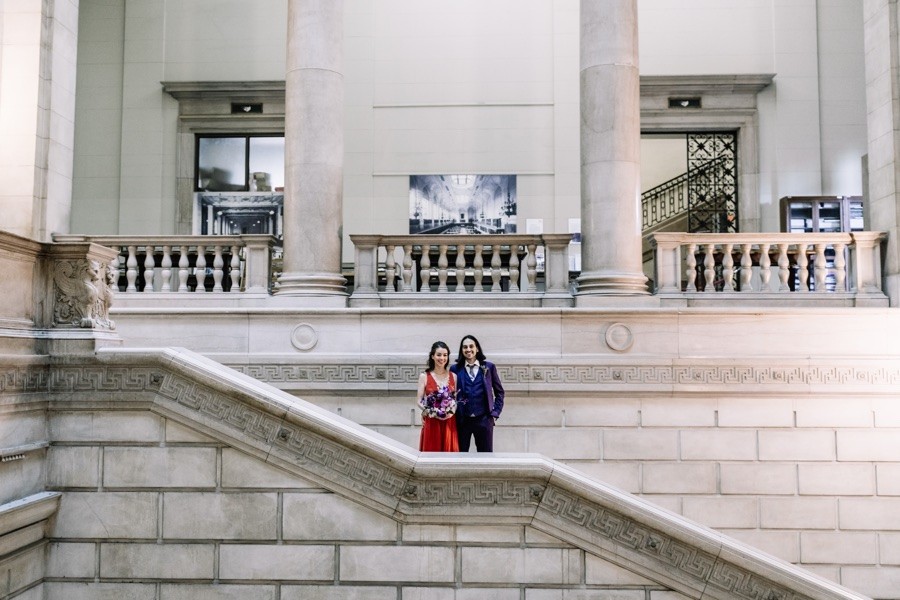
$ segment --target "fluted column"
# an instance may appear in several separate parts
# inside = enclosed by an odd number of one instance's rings
[[[647,294],[646,279],[642,271],[640,218],[640,124],[637,13],[637,0],[581,0],[580,50],[582,273],[578,280],[578,304],[589,302],[591,296],[623,296]]]
[[[288,0],[287,60],[285,122],[285,147],[286,175],[284,205],[284,244],[283,271],[278,281],[277,295],[304,296],[345,296],[344,279],[341,275],[342,190],[344,145],[343,140],[344,93],[342,67],[343,25],[343,0]]]

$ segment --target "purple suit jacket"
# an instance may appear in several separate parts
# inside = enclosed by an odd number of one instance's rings
[[[505,392],[495,365],[489,361],[483,361],[481,365],[482,373],[485,380],[485,385],[490,415],[496,419],[499,417],[504,405]],[[452,364],[450,370],[458,377],[469,377],[464,368],[460,368],[458,364]],[[458,383],[457,388],[461,388]]]

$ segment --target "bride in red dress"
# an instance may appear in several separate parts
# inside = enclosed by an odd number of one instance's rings
[[[428,359],[428,368],[419,376],[417,392],[417,401],[422,413],[423,426],[421,432],[419,450],[429,452],[459,452],[459,447],[455,415],[456,382],[455,375],[448,370],[449,356],[449,348],[444,342],[438,341],[433,344]]]

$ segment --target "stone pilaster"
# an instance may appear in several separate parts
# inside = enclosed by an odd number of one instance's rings
[[[580,68],[581,104],[581,160],[582,274],[578,281],[577,304],[591,303],[591,296],[630,296],[647,294],[646,279],[642,271],[640,217],[640,119],[637,20],[637,0],[581,0]]]
[[[342,63],[343,0],[289,0],[286,85],[285,136],[286,184],[284,214],[284,248],[283,271],[278,281],[277,295],[317,298],[331,297],[340,302],[346,302],[345,281],[341,274],[341,264],[344,102]]]
[[[898,182],[900,175],[900,91],[900,62],[898,26],[898,6],[896,0],[864,0],[864,29],[866,82],[868,147],[867,230],[888,232],[887,246],[884,258],[884,290],[893,306],[900,304],[900,220],[898,208]]]

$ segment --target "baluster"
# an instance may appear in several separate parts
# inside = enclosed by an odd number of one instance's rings
[[[195,271],[196,285],[195,292],[205,292],[206,267],[207,265],[205,253],[205,246],[201,245],[197,245],[197,256],[195,266]]]
[[[512,293],[520,291],[519,282],[520,271],[519,270],[519,260],[518,256],[519,248],[519,244],[513,244],[509,247],[511,251],[509,265],[509,291]]]
[[[834,245],[835,259],[834,263],[836,284],[835,287],[835,292],[842,292],[846,291],[846,276],[845,243],[836,242]]]
[[[483,278],[483,266],[484,262],[483,257],[483,245],[476,244],[475,248],[474,265],[474,272],[475,284],[473,290],[474,292],[479,293],[483,292],[482,282]]]
[[[723,269],[723,292],[735,292],[734,271],[734,262],[732,254],[733,248],[733,243],[725,243],[723,249],[723,257],[722,261]]]
[[[180,255],[178,265],[179,269],[178,274],[178,284],[177,291],[180,293],[188,292],[187,280],[189,273],[189,269],[188,246],[182,245],[179,249],[179,253]]]
[[[819,243],[814,246],[816,250],[814,267],[815,285],[815,292],[819,293],[823,293],[827,291],[826,284],[827,268],[825,254],[826,244]]]
[[[171,290],[172,261],[171,256],[171,246],[163,246],[163,254],[161,264],[162,268],[161,275],[162,280],[161,287],[161,292],[170,292]]]
[[[705,286],[704,291],[707,293],[713,293],[716,291],[715,286],[715,259],[714,254],[715,248],[715,244],[710,243],[704,245],[705,250],[704,267]]]
[[[809,290],[809,273],[808,266],[809,262],[807,254],[807,249],[808,245],[805,241],[798,244],[797,257],[798,281],[796,292],[807,293]]]
[[[697,280],[697,264],[696,253],[697,245],[694,243],[688,243],[686,250],[687,253],[685,258],[686,264],[686,281],[687,279],[686,291],[690,292],[699,291]]]
[[[465,266],[466,268],[465,259],[465,244],[457,244],[457,255],[455,263],[456,271],[456,280],[457,284],[456,289],[456,293],[465,293]]]
[[[149,293],[154,291],[154,286],[155,280],[154,276],[155,270],[154,246],[145,246],[144,275],[144,280],[145,282],[143,291]]]
[[[213,288],[213,292],[222,292],[223,290],[222,284],[224,263],[222,251],[222,246],[217,244],[214,248],[213,275],[214,284]]]
[[[240,249],[238,246],[231,246],[231,257],[229,274],[231,281],[230,291],[233,293],[237,293],[241,290]]]
[[[751,292],[752,267],[751,244],[749,243],[745,243],[741,245],[741,250],[742,254],[740,262],[741,266],[740,283],[742,292]]]
[[[131,245],[127,247],[128,255],[126,261],[126,280],[127,282],[126,293],[131,292],[137,292],[136,282],[138,273],[138,265],[136,247],[137,246]]]
[[[501,268],[502,263],[500,254],[501,246],[500,244],[492,244],[493,252],[491,262],[491,277],[492,281],[491,292],[502,292],[500,284],[502,275]]]
[[[759,258],[761,284],[760,289],[761,292],[771,291],[770,285],[771,271],[771,261],[769,255],[770,244],[766,243],[760,244],[760,260]]]
[[[421,284],[420,291],[422,293],[426,293],[430,292],[430,278],[431,274],[430,249],[430,244],[422,244],[422,251],[420,277]]]
[[[789,243],[780,243],[778,246],[779,252],[778,256],[779,278],[779,291],[789,291],[788,281],[790,272],[789,266],[790,264],[788,253]]]
[[[395,253],[396,245],[392,244],[386,244],[385,276],[386,282],[385,287],[385,291],[389,293],[395,292],[396,270],[396,266]]]
[[[403,248],[404,254],[402,264],[402,292],[409,292],[413,291],[412,284],[412,274],[413,276],[412,267],[413,263],[412,258],[412,252],[413,246],[410,244],[406,244]]]
[[[529,243],[527,246],[526,267],[526,273],[527,283],[526,292],[534,292],[536,289],[536,253],[537,243]]]
[[[438,292],[448,292],[447,282],[449,261],[447,256],[448,244],[439,244],[438,267]]]

